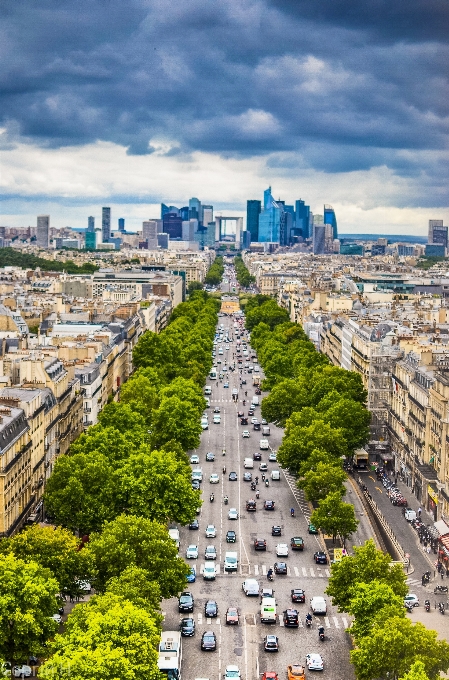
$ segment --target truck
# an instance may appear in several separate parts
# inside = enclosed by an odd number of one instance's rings
[[[262,623],[276,623],[276,601],[274,597],[264,597],[261,602],[260,611],[260,617]]]
[[[179,551],[180,543],[180,534],[178,529],[176,528],[170,528],[168,531],[170,537],[175,543]]]
[[[244,459],[244,468],[247,469],[253,469],[254,465],[253,458],[249,458],[249,457]]]
[[[158,651],[158,668],[160,672],[166,676],[168,680],[181,680],[182,648],[182,640],[180,631],[162,631]]]
[[[224,569],[225,572],[237,571],[238,567],[238,556],[237,552],[233,551],[225,552]]]
[[[260,375],[253,374],[253,386],[257,387],[261,386],[260,385],[261,380]]]

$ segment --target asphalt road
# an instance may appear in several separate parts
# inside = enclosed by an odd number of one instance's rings
[[[350,624],[349,617],[340,614],[328,603],[327,616],[314,620],[312,629],[306,628],[304,622],[310,597],[324,594],[329,574],[328,566],[316,566],[312,554],[321,547],[318,538],[308,534],[306,521],[282,473],[280,481],[270,481],[269,489],[259,483],[260,495],[255,513],[246,513],[245,500],[255,497],[248,483],[243,481],[243,460],[259,450],[260,432],[252,430],[252,425],[241,426],[237,414],[238,409],[247,411],[254,392],[251,375],[243,375],[248,384],[239,390],[239,404],[232,403],[232,388],[239,387],[239,376],[236,370],[230,377],[228,390],[218,381],[207,381],[213,383],[209,419],[209,429],[203,432],[198,454],[203,472],[203,502],[197,531],[182,528],[180,554],[184,556],[188,544],[196,544],[199,548],[199,559],[190,561],[198,569],[196,582],[187,586],[195,599],[194,617],[197,631],[193,638],[183,638],[182,679],[187,680],[198,678],[220,679],[227,664],[237,664],[244,680],[256,680],[265,671],[276,671],[281,679],[285,679],[287,664],[304,663],[306,653],[320,653],[324,661],[324,678],[351,680],[354,676],[349,660],[350,639],[345,630]],[[245,597],[241,584],[247,577],[256,578],[261,587],[274,587],[278,615],[276,625],[260,624],[258,597]],[[275,548],[278,542],[289,543],[292,536],[302,536],[306,544],[303,552],[291,552],[287,558],[288,574],[276,576],[273,584],[267,582],[266,571],[276,560]],[[286,628],[282,626],[282,611],[291,605],[290,590],[296,587],[306,591],[306,603],[297,605],[302,624],[298,629]],[[202,576],[205,547],[212,544],[217,548],[217,575],[215,581],[205,582]],[[182,614],[178,614],[177,599],[163,602],[165,616],[164,630],[178,629]],[[202,652],[200,648],[201,634],[208,629],[214,631],[217,637],[217,652]],[[237,573],[223,573],[223,563],[226,550],[238,550],[239,568]],[[277,634],[280,647],[279,653],[266,653],[263,648],[263,637],[268,634]],[[226,609],[230,606],[239,607],[240,621],[239,626],[227,626],[225,622]],[[204,606],[208,598],[218,602],[219,614],[216,619],[205,619]],[[282,438],[282,430],[271,425],[270,446],[276,452]],[[255,538],[264,538],[267,542],[267,552],[255,552],[253,544]],[[205,538],[205,527],[213,523],[218,531],[215,539]],[[225,538],[228,529],[237,531],[237,544],[227,544]],[[213,424],[213,409],[217,405],[221,410],[221,424]],[[325,627],[326,639],[323,643],[318,639],[317,626],[322,622]],[[271,525],[280,525],[283,529],[281,538],[271,536]],[[275,511],[264,511],[263,503],[267,498],[275,501]],[[226,351],[224,342],[220,343],[231,364],[235,340]],[[233,321],[227,317],[219,317],[219,323],[232,330]],[[227,515],[229,508],[237,508],[239,520],[229,520]],[[214,486],[208,482],[211,473],[218,473],[221,481]],[[215,452],[215,462],[206,462],[205,457],[208,451]],[[227,478],[231,470],[238,473],[238,481],[232,482]],[[250,429],[250,439],[242,439],[243,429]],[[253,474],[262,476],[258,469],[259,463],[255,460]],[[248,392],[246,408],[242,404],[245,388]],[[268,470],[279,469],[277,463],[269,463]],[[262,453],[262,462],[268,462],[268,451]],[[296,518],[290,516],[290,507],[296,507]],[[230,503],[225,507],[222,499],[227,494]],[[215,496],[213,504],[208,500],[211,490]],[[223,447],[227,451],[224,459],[221,454]],[[255,414],[261,419],[259,406]],[[225,463],[226,474],[221,473]]]

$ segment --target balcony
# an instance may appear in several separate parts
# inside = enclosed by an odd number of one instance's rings
[[[92,409],[87,407],[84,407],[83,410],[84,413],[91,413]]]

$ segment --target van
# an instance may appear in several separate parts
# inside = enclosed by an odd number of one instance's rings
[[[269,444],[267,439],[261,439],[259,445],[261,450],[268,450],[269,448]]]
[[[207,396],[212,394],[212,390],[211,386],[207,385],[206,385],[204,389],[204,394]]]
[[[321,596],[318,596],[311,598],[310,603],[311,609],[313,614],[327,614],[327,609],[326,600]]]
[[[173,528],[168,531],[170,538],[174,541],[176,545],[178,550],[179,550],[180,544],[180,536],[179,531],[177,528]]]
[[[244,461],[244,468],[247,469],[253,469],[254,465],[253,459],[251,458],[245,458]]]
[[[224,569],[225,572],[237,571],[238,567],[238,556],[237,552],[225,552]]]
[[[258,406],[259,404],[259,397],[256,395],[255,394],[252,398],[251,403],[254,405]]]
[[[197,468],[199,469],[193,469],[191,475],[192,482],[194,480],[199,480],[197,481],[202,482],[203,478],[203,472],[201,468]]]
[[[262,435],[265,437],[270,435],[270,427],[266,425],[265,425],[263,426],[262,427]]]
[[[405,512],[405,519],[410,522],[414,521],[417,517],[417,515],[415,511],[411,509],[406,509]]]
[[[276,623],[276,601],[274,597],[264,597],[261,602],[260,611],[260,617],[262,623]]]
[[[274,481],[280,481],[280,471],[278,470],[272,470],[271,475],[271,479]]]

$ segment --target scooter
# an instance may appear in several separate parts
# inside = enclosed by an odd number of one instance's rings
[[[267,478],[265,481],[265,486],[268,487],[269,487],[269,481]]]
[[[250,487],[252,491],[255,491],[256,490],[256,486],[254,482],[252,484],[251,482],[251,487]]]
[[[223,466],[223,474],[227,473],[226,472],[226,466]]]
[[[431,605],[430,600],[425,600],[424,604],[426,613],[427,612],[431,611],[430,610]]]
[[[307,627],[311,627],[312,625],[312,617],[311,615],[307,615],[305,619],[305,622]]]
[[[228,498],[226,495],[224,498],[224,504],[227,505],[228,503]]]
[[[214,500],[214,494],[212,494],[214,493],[210,494],[210,502],[213,502]]]
[[[270,569],[267,573],[267,577],[268,581],[272,582],[274,579],[273,571]]]
[[[325,633],[323,625],[318,628],[319,639],[322,641],[326,640],[325,639]]]
[[[434,594],[436,594],[440,592],[443,593],[447,593],[448,591],[448,586],[443,586],[437,585],[434,590]]]
[[[256,499],[259,499],[260,494],[259,490],[256,490],[256,494],[254,495],[256,495]]]
[[[243,400],[243,406],[247,405],[246,404],[246,400],[244,398]]]
[[[295,512],[294,508],[291,508],[291,517],[295,517]]]
[[[226,449],[223,449],[222,452],[222,456],[225,456],[226,454]]]
[[[445,604],[442,602],[440,602],[438,606],[440,612],[443,616],[445,613]]]

